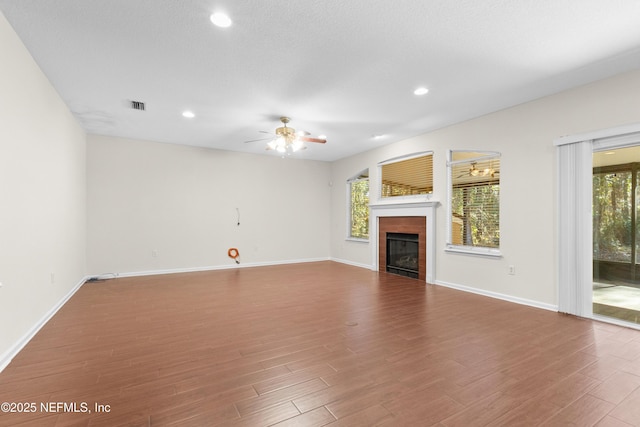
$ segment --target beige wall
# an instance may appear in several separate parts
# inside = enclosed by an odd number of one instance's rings
[[[85,273],[86,231],[85,135],[4,17],[0,13],[0,51],[2,55],[0,70],[0,283],[0,369],[21,342],[82,279]]]
[[[370,245],[345,240],[346,202],[346,188],[344,184],[349,177],[366,167],[370,168],[372,203],[376,201],[377,187],[377,163],[386,159],[417,151],[434,150],[434,199],[443,203],[437,211],[436,282],[472,288],[485,293],[492,293],[549,305],[557,305],[556,260],[556,160],[553,140],[560,136],[640,122],[640,71],[635,71],[498,112],[335,162],[332,166],[332,179],[334,183],[332,198],[331,252],[333,257],[356,263],[372,265]],[[501,166],[501,260],[448,253],[444,251],[446,240],[446,205],[447,195],[446,164],[448,149],[498,151],[502,153]],[[512,276],[507,274],[509,265],[514,265],[516,274]]]
[[[329,258],[329,245],[330,163],[248,154],[102,136],[89,136],[87,154],[88,206],[88,269],[90,274],[125,273],[216,267],[236,265],[226,254],[231,246],[239,250],[242,264],[254,264],[322,259]],[[238,227],[236,207],[241,213]]]

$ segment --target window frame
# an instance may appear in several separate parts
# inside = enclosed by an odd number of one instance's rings
[[[475,161],[485,161],[494,158],[501,159],[501,153],[494,151],[474,150],[470,149],[468,150],[449,150],[447,157],[447,223],[446,227],[447,233],[445,249],[446,252],[497,258],[502,257],[501,244],[497,248],[491,247],[481,246],[461,245],[453,244],[452,240],[453,234],[452,226],[453,220],[453,210],[452,206],[453,192],[453,166],[464,164],[470,164]],[[454,161],[452,160],[454,153],[475,153],[480,155]],[[500,230],[501,225],[500,217],[502,201],[502,197],[499,197],[498,206],[498,229]],[[502,173],[502,164],[498,172]],[[498,183],[500,186],[501,177]]]
[[[370,210],[369,205],[371,201],[370,195],[371,187],[369,168],[364,169],[347,180],[346,185],[347,213],[346,211],[347,218],[346,223],[346,240],[351,241],[368,243],[370,239],[371,224],[370,223]],[[369,194],[367,202],[368,217],[367,218],[368,225],[367,226],[367,238],[352,235],[353,222],[352,211],[352,183],[361,181],[368,181],[368,192]]]

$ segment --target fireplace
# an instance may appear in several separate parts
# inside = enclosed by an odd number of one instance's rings
[[[391,273],[418,279],[419,277],[419,234],[397,233],[386,233],[386,271]]]
[[[425,217],[383,217],[378,219],[379,236],[378,266],[379,271],[394,273],[421,280],[425,280],[426,274],[426,257],[427,253],[426,238],[426,222]],[[388,255],[389,249],[398,251],[398,255]],[[416,268],[411,268],[414,258],[417,263]]]
[[[386,272],[386,254],[387,250],[386,237],[388,233],[397,233],[418,234],[419,238],[418,246],[419,250],[418,257],[419,271],[418,280],[430,283],[435,283],[436,276],[435,271],[435,238],[436,234],[435,225],[436,209],[440,202],[430,200],[416,201],[412,200],[398,203],[388,203],[370,204],[370,210],[371,226],[370,235],[375,243],[371,245],[372,255],[374,261],[373,269],[382,272]]]

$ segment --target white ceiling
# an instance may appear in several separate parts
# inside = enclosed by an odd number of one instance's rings
[[[276,129],[279,115],[291,116],[291,127],[328,136],[327,145],[312,144],[296,157],[330,161],[635,68],[640,68],[640,1],[636,0],[375,0],[54,0],[0,0],[0,9],[87,132],[92,133],[265,154],[263,142],[243,143],[264,136],[257,131]],[[208,18],[213,11],[225,11],[234,23],[227,29],[215,28]],[[146,102],[146,112],[130,109],[130,100]],[[429,94],[419,97],[412,93],[417,86],[428,86]],[[188,108],[197,116],[188,120],[180,114]]]

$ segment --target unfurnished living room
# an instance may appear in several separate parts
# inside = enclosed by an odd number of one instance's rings
[[[600,426],[640,426],[640,2],[634,0],[340,1],[0,0],[0,426]]]

